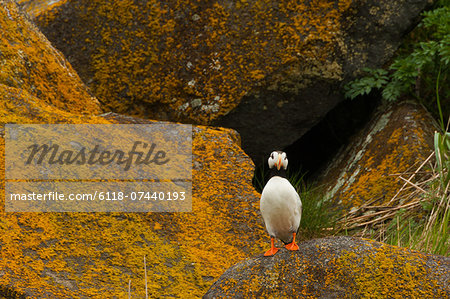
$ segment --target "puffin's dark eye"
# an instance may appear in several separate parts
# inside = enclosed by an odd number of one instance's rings
[[[270,157],[272,158],[270,159],[274,159],[274,157],[273,152]]]
[[[287,160],[287,157],[285,157],[284,160]]]

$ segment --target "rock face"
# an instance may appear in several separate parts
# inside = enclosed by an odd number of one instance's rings
[[[227,268],[243,258],[262,251],[262,247],[267,244],[267,237],[259,213],[259,196],[252,187],[253,164],[239,146],[239,135],[231,129],[193,127],[193,205],[191,213],[6,213],[1,203],[0,216],[0,296],[15,296],[24,295],[42,298],[65,298],[70,297],[99,298],[127,297],[128,282],[131,281],[132,297],[144,298],[144,284],[143,257],[147,259],[148,293],[150,297],[169,296],[192,298],[201,296],[215,279]],[[112,114],[101,117],[81,116],[62,111],[43,103],[38,99],[12,88],[0,86],[0,94],[6,101],[0,101],[0,121],[2,134],[4,123],[16,121],[22,123],[152,123],[144,120]],[[0,163],[1,177],[4,178],[4,139],[0,133]],[[5,180],[0,179],[0,188],[5,189]],[[1,201],[5,200],[3,191]]]
[[[448,298],[450,294],[450,258],[441,256],[425,255],[421,253],[364,239],[348,237],[331,237],[312,240],[299,244],[299,251],[291,252],[283,249],[272,257],[265,257],[261,255],[242,261],[229,269],[212,286],[203,298],[386,298]]]
[[[295,12],[284,3],[284,12],[275,4],[264,2],[240,3],[170,3],[164,8],[160,2],[128,1],[40,1],[53,4],[56,10],[46,10],[40,21],[49,26],[64,25],[58,33],[76,46],[67,54],[74,63],[92,68],[81,71],[84,78],[111,107],[126,101],[124,110],[139,109],[136,114],[167,113],[167,118],[181,114],[180,118],[207,123],[237,107],[245,92],[256,94],[248,82],[258,81],[262,90],[281,90],[289,94],[300,94],[313,78],[319,77],[323,80],[340,81],[340,61],[326,54],[340,38],[339,20],[348,12],[351,16],[352,6],[344,0],[338,5],[319,3],[317,13],[306,15],[311,22],[317,17],[321,21],[311,23],[311,32],[304,32],[303,19],[292,20],[276,14],[277,29],[289,35],[274,38],[272,43],[261,43],[257,36],[271,36],[273,31],[258,30],[267,25],[259,22],[266,19],[267,15],[257,15],[262,11],[280,12],[291,16],[310,9],[300,5]],[[267,236],[258,212],[259,196],[252,187],[253,163],[241,148],[239,135],[232,129],[193,126],[193,205],[191,213],[7,213],[4,209],[4,192],[0,192],[0,297],[72,298],[127,298],[129,282],[132,297],[144,298],[144,281],[143,258],[147,257],[148,297],[198,297],[205,293],[212,283],[228,268],[240,260],[263,251],[267,244]],[[19,10],[13,1],[0,0],[0,56],[0,189],[5,190],[5,154],[4,123],[153,123],[146,120],[114,114],[96,115],[101,109],[69,64]],[[412,290],[411,297],[428,296],[445,297],[448,292],[448,259],[421,255],[381,244],[338,238],[336,242],[345,246],[341,249],[315,241],[301,252],[319,251],[314,257],[332,269],[320,271],[321,267],[305,268],[313,279],[324,277],[325,285],[338,295],[347,284],[355,294],[371,291],[375,294],[384,292],[377,286],[385,286],[384,290],[397,290],[394,282],[401,282],[399,292]],[[308,37],[312,42],[315,56],[324,60],[308,64],[300,76],[295,71],[307,58],[294,59],[297,51],[306,57],[310,54],[301,44]],[[277,273],[272,271],[266,285],[276,290]],[[319,284],[315,282],[304,292],[322,295]],[[144,11],[144,30],[139,32],[142,19],[134,17]],[[185,40],[176,41],[174,37],[192,32]],[[248,19],[249,27],[232,25]],[[271,261],[292,254],[282,251]],[[237,42],[229,43],[229,34],[238,36]],[[374,271],[358,272],[360,264]],[[262,61],[276,51],[273,62]],[[310,257],[303,259],[298,251],[296,261],[310,261]],[[333,285],[335,275],[341,277],[340,284]],[[321,26],[323,21],[337,31]],[[416,5],[410,5],[414,11],[423,4]],[[249,290],[259,286],[258,279]],[[234,9],[243,14],[229,14]],[[264,259],[263,264],[271,265]]]
[[[433,153],[433,134],[436,129],[435,122],[429,113],[420,105],[410,102],[404,102],[391,106],[390,108],[376,114],[364,129],[344,148],[340,152],[320,176],[318,184],[324,186],[327,193],[326,197],[347,208],[359,206],[369,200],[377,199],[378,204],[386,203],[396,194],[405,182],[400,179],[398,175],[407,172],[413,172]]]
[[[90,123],[152,123],[145,120],[115,115],[95,116],[98,106],[69,64],[58,51],[54,50],[42,34],[20,13],[14,1],[0,1],[0,25],[2,32],[0,39],[0,208],[0,297],[15,298],[23,296],[38,298],[128,298],[128,284],[131,280],[131,294],[133,298],[144,298],[144,255],[147,261],[148,293],[150,297],[198,297],[205,293],[209,286],[231,265],[244,258],[262,251],[268,240],[259,213],[259,196],[251,185],[254,165],[241,148],[239,135],[233,129],[193,127],[193,204],[191,213],[6,213],[4,209],[5,169],[4,123],[67,123],[71,124]]]
[[[283,148],[302,136],[342,99],[339,90],[342,82],[354,77],[363,66],[380,67],[391,57],[402,37],[410,28],[429,1],[361,1],[339,0],[326,2],[256,1],[211,1],[207,2],[185,1],[102,1],[98,0],[58,1],[45,8],[46,1],[40,1],[41,6],[30,7],[29,1],[22,0],[31,8],[39,26],[56,47],[62,51],[103,104],[112,111],[158,119],[181,121],[200,124],[213,124],[237,129],[243,137],[243,147],[256,161],[275,148]]]
[[[0,84],[21,90],[32,96],[40,98],[42,102],[63,110],[69,110],[77,113],[90,114],[100,112],[99,104],[61,53],[54,48],[46,38],[28,18],[20,12],[15,2],[8,0],[0,0],[0,26],[2,33],[0,37]]]

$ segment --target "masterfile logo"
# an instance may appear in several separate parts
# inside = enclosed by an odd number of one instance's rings
[[[74,164],[79,165],[84,165],[86,164],[93,165],[97,164],[104,165],[115,163],[119,165],[123,165],[125,171],[129,170],[133,162],[133,156],[137,157],[134,161],[135,164],[142,164],[149,165],[150,163],[154,163],[158,165],[163,165],[171,160],[165,156],[167,156],[165,151],[158,151],[153,155],[156,146],[155,142],[148,146],[147,142],[135,141],[131,150],[127,153],[121,150],[109,151],[111,150],[100,150],[100,145],[95,145],[92,150],[86,150],[86,147],[82,147],[79,151],[76,151],[69,149],[62,150],[60,145],[56,144],[51,145],[45,144],[34,144],[28,147],[30,150],[30,154],[25,164],[31,164],[34,159],[36,164],[41,164],[46,158],[48,164],[70,165]],[[137,151],[140,145],[144,151],[148,147],[145,157],[143,151]]]
[[[188,125],[165,123],[154,123],[145,125],[85,124],[78,125],[70,124],[61,124],[25,125],[7,124],[5,128],[6,152],[5,150],[6,179],[125,179],[134,180],[151,179],[168,180],[191,179],[192,163],[192,127]]]
[[[112,211],[125,212],[174,211],[191,211],[192,170],[192,125],[187,125],[155,122],[151,124],[128,125],[100,124],[96,125],[88,124],[83,125],[61,124],[27,125],[9,124],[5,125],[5,163],[6,169],[5,208],[6,212],[17,211],[50,211],[61,212],[90,211],[101,212]]]

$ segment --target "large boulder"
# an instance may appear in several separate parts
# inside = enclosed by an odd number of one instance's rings
[[[63,110],[86,114],[100,113],[99,103],[82,81],[67,60],[59,51],[55,49],[29,18],[19,10],[14,0],[0,0],[0,27],[2,32],[0,39],[0,84],[21,90],[32,96],[40,98],[42,103],[46,103]],[[0,101],[7,101],[3,97]]]
[[[240,147],[239,135],[230,129],[193,126],[192,213],[13,213],[5,211],[5,153],[4,124],[11,123],[27,124],[52,123],[78,124],[145,123],[151,125],[151,121],[111,114],[96,116],[98,106],[71,66],[19,10],[13,1],[0,1],[0,26],[3,30],[0,39],[0,257],[0,297],[14,298],[28,296],[36,298],[127,298],[129,282],[133,298],[144,298],[144,256],[147,262],[148,291],[149,297],[199,297],[231,265],[244,258],[262,251],[267,239],[258,211],[259,195],[252,186],[253,163]]]
[[[231,1],[221,0],[204,2],[190,1],[109,1],[93,0],[38,1],[42,5],[30,6],[30,1],[24,1],[36,16],[35,21],[56,47],[62,51],[107,109],[117,112],[150,118],[204,124],[213,124],[237,129],[243,138],[243,148],[256,160],[275,148],[282,148],[294,142],[324,117],[326,113],[342,100],[340,89],[342,82],[355,77],[362,66],[379,67],[389,60],[404,35],[414,24],[420,12],[429,4],[430,0],[408,1],[361,1],[339,0],[325,2],[259,1]]]
[[[283,249],[272,257],[264,257],[262,254],[242,261],[227,270],[212,286],[203,298],[450,298],[450,257],[428,255],[402,248],[388,245],[366,239],[347,237],[329,237],[321,239],[310,240],[299,244],[299,250],[294,252]]]
[[[193,213],[7,213],[4,209],[5,192],[4,123],[68,123],[72,124],[153,123],[148,121],[109,114],[101,116],[91,115],[99,109],[88,91],[71,67],[26,18],[18,11],[14,2],[4,1],[0,7],[0,25],[4,28],[14,28],[23,34],[6,31],[0,47],[2,54],[2,61],[4,68],[0,69],[0,121],[0,250],[0,297],[18,297],[25,295],[42,298],[93,297],[127,297],[127,285],[131,279],[131,291],[134,297],[144,297],[143,259],[146,255],[148,276],[154,278],[148,282],[149,295],[158,296],[200,296],[219,275],[234,262],[260,251],[267,241],[258,209],[259,196],[252,187],[253,164],[241,149],[239,135],[231,129],[193,127]],[[39,67],[42,77],[32,71],[27,73],[21,58],[25,56],[32,66]],[[17,73],[7,73],[7,70],[17,70]],[[52,75],[47,73],[51,67]]]
[[[131,292],[133,297],[144,297],[144,255],[147,261],[148,293],[151,297],[175,296],[198,297],[231,265],[244,258],[262,251],[268,240],[258,211],[259,195],[252,186],[253,164],[239,146],[239,135],[231,129],[193,127],[192,213],[7,213],[4,209],[5,192],[1,192],[0,223],[0,296],[15,296],[24,295],[42,298],[64,298],[71,297],[98,298],[127,297],[128,284],[131,280]],[[100,117],[76,115],[59,110],[20,90],[0,85],[0,94],[5,101],[0,101],[0,189],[5,190],[3,124],[8,122],[31,123],[142,123],[152,125],[150,121],[112,114],[107,114]]]
[[[376,205],[381,205],[389,203],[395,195],[399,199],[400,192],[406,183],[400,176],[408,179],[432,154],[434,149],[433,140],[434,131],[438,129],[436,123],[423,106],[417,103],[404,101],[377,112],[363,129],[353,137],[349,144],[343,147],[333,160],[328,164],[326,169],[322,171],[317,180],[317,184],[322,186],[326,193],[325,197],[332,200],[346,209],[354,207],[359,207],[369,201]],[[422,168],[416,178],[422,175],[426,169]]]

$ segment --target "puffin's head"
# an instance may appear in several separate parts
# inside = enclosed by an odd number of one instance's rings
[[[281,167],[282,168],[285,170],[287,169],[288,164],[288,160],[285,152],[279,151],[273,151],[270,156],[268,160],[268,164],[270,169],[273,169],[271,168],[276,167],[279,171]]]

